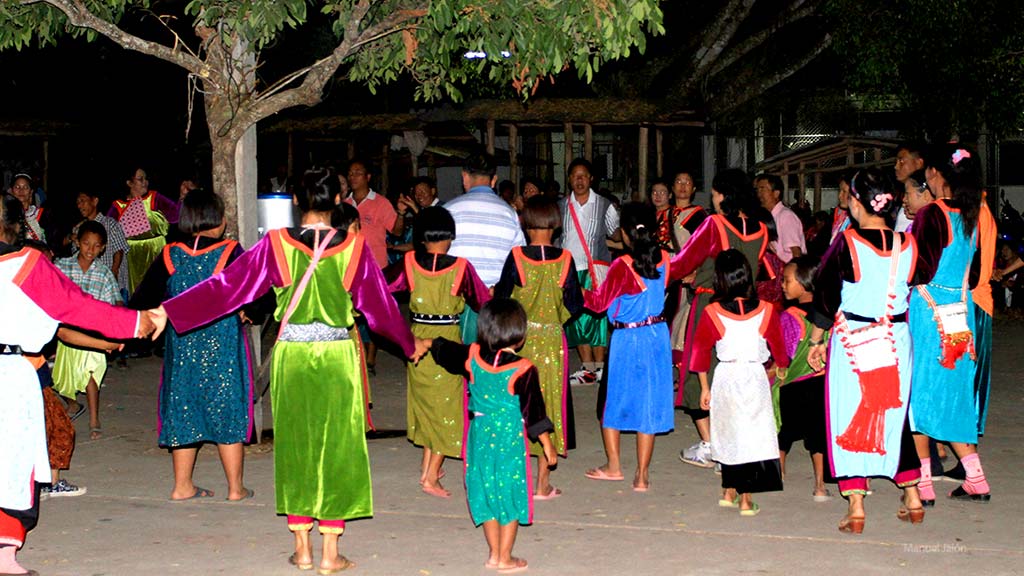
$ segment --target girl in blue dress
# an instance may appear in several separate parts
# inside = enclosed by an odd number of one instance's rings
[[[596,312],[606,312],[615,329],[611,339],[606,398],[601,417],[602,433],[607,460],[606,465],[588,470],[585,474],[590,479],[619,481],[624,479],[620,461],[620,435],[623,430],[637,432],[637,467],[633,481],[633,490],[645,493],[649,487],[649,468],[656,434],[670,432],[674,426],[671,343],[663,312],[665,291],[669,274],[669,254],[660,249],[656,236],[656,221],[653,206],[630,202],[622,207],[621,222],[627,254],[613,261],[605,281],[594,291],[584,291],[585,307]]]
[[[171,493],[171,500],[213,497],[214,491],[193,484],[193,470],[200,445],[208,442],[217,444],[228,485],[227,500],[239,500],[251,497],[254,493],[243,485],[243,443],[249,440],[252,427],[253,383],[247,344],[240,314],[230,314],[202,328],[181,334],[171,329],[167,334],[159,401],[158,444],[171,452],[174,475],[174,487]],[[177,295],[219,272],[243,252],[237,241],[222,238],[225,226],[223,201],[215,194],[204,190],[193,190],[182,200],[179,229],[192,237],[187,242],[176,242],[165,246],[140,283],[130,302],[131,308],[142,309],[158,305],[163,300]]]

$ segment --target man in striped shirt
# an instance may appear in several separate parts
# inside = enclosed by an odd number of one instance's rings
[[[513,247],[526,245],[518,217],[514,209],[497,195],[493,188],[497,181],[495,161],[491,155],[477,153],[469,156],[464,163],[462,173],[463,186],[466,193],[447,202],[444,206],[452,215],[456,226],[456,236],[449,251],[450,255],[466,258],[473,266],[481,279],[489,288],[498,283],[505,260]],[[475,316],[464,316],[462,324],[463,342],[475,342]]]

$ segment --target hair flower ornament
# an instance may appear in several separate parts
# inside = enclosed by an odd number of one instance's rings
[[[971,153],[964,149],[958,149],[953,153],[951,158],[954,166],[959,164],[963,160],[971,157]]]
[[[880,212],[893,199],[893,195],[890,193],[886,193],[882,194],[878,194],[871,199],[870,203],[875,212]]]

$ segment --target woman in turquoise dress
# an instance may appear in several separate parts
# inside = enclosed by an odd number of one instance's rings
[[[289,529],[295,533],[295,551],[289,562],[305,570],[314,566],[309,533],[317,520],[324,539],[320,571],[342,571],[352,563],[338,553],[338,540],[345,527],[345,520],[373,516],[373,507],[368,450],[365,436],[368,426],[359,347],[350,334],[354,328],[353,311],[358,309],[375,333],[397,344],[408,358],[414,354],[413,337],[406,323],[396,320],[401,314],[362,236],[348,234],[346,221],[331,227],[331,215],[340,198],[335,177],[312,172],[294,198],[303,214],[300,227],[271,231],[224,270],[163,304],[168,318],[179,333],[185,333],[235,311],[273,288],[277,303],[275,318],[282,324],[271,360],[271,397],[274,408],[276,505],[278,514],[287,515]]]
[[[546,462],[541,465],[555,466],[558,457],[550,437],[554,427],[546,414],[537,369],[530,361],[515,354],[525,342],[527,326],[526,312],[517,301],[497,297],[483,307],[477,321],[478,341],[468,346],[441,338],[417,341],[417,352],[428,348],[435,362],[450,373],[463,375],[469,382],[469,410],[471,417],[465,444],[465,481],[470,514],[476,526],[483,526],[490,553],[484,567],[502,572],[521,571],[527,567],[527,561],[511,555],[519,525],[532,523],[532,497],[529,446],[531,439],[543,445]]]
[[[861,170],[851,180],[850,215],[859,226],[846,229],[836,237],[824,258],[814,282],[813,325],[806,360],[812,370],[827,368],[825,398],[827,448],[832,475],[838,479],[840,493],[849,500],[848,511],[837,527],[843,532],[862,533],[866,521],[864,499],[868,492],[868,477],[889,478],[904,491],[896,517],[914,523],[923,522],[924,514],[917,488],[921,469],[906,416],[911,395],[911,340],[907,322],[907,300],[917,255],[917,244],[910,235],[891,231],[885,218],[892,210],[896,198],[891,180],[876,169]],[[824,332],[832,328],[826,347]]]
[[[230,314],[202,328],[181,334],[173,330],[167,332],[159,399],[158,444],[171,450],[174,473],[174,488],[171,494],[172,500],[212,497],[214,492],[193,484],[193,471],[200,444],[210,442],[217,444],[228,485],[227,500],[240,500],[254,495],[243,483],[244,442],[251,439],[253,381],[247,342],[240,315]],[[216,194],[203,190],[192,190],[183,202],[179,227],[183,233],[191,235],[190,241],[166,245],[135,291],[129,306],[138,310],[158,306],[165,298],[174,297],[219,272],[243,252],[236,241],[222,239],[225,227],[223,202]]]
[[[974,335],[975,311],[969,290],[976,284],[980,270],[980,253],[976,250],[978,233],[977,226],[982,198],[979,166],[971,152],[956,145],[944,145],[926,158],[926,180],[937,199],[917,212],[912,231],[920,248],[914,277],[918,285],[910,298],[910,323],[914,344],[913,375],[914,393],[911,398],[910,417],[918,453],[922,461],[921,496],[926,505],[934,504],[935,494],[932,482],[928,443],[929,438],[950,443],[965,470],[965,482],[949,494],[950,498],[988,502],[991,494],[977,452],[979,418],[975,385],[976,357]]]
[[[605,465],[586,471],[585,476],[595,480],[623,480],[619,451],[621,431],[635,431],[637,435],[637,467],[633,481],[633,491],[646,492],[649,487],[649,467],[653,451],[655,435],[670,432],[674,426],[671,342],[663,313],[665,291],[669,274],[669,255],[661,250],[656,237],[656,222],[653,207],[638,203],[629,203],[622,207],[621,224],[628,253],[612,262],[607,279],[596,291],[584,290],[585,307],[596,312],[606,312],[614,329],[611,340],[606,399],[601,418],[602,434],[607,461]],[[637,362],[637,357],[644,357],[644,362]]]

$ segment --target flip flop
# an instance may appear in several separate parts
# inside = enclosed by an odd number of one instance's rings
[[[338,557],[341,561],[342,565],[336,568],[317,568],[317,573],[321,575],[328,575],[338,573],[356,566],[356,564],[347,559],[345,556],[339,555]]]
[[[513,561],[517,564],[510,567],[502,568],[498,568],[497,572],[501,574],[510,574],[523,572],[528,569],[528,564],[525,559],[517,558],[513,557]],[[523,564],[519,564],[520,561]]]
[[[76,420],[86,412],[86,406],[80,404],[78,410],[73,414],[69,414],[70,421],[74,422]]]
[[[585,476],[590,479],[594,480],[609,481],[620,481],[624,480],[624,476],[620,473],[617,475],[611,475],[600,468],[596,468],[585,471]]]
[[[821,503],[829,502],[833,496],[830,490],[826,489],[824,495],[812,494],[812,498],[814,502]]]
[[[634,482],[633,486],[632,488],[634,492],[643,493],[647,492],[648,491],[650,486],[649,481],[647,485],[639,485]]]
[[[296,567],[300,570],[306,571],[313,569],[313,562],[305,563],[299,563],[296,559],[296,555],[293,553],[288,559],[288,563]]]
[[[740,497],[737,495],[734,499],[730,500],[723,498],[719,499],[718,503],[719,507],[728,508],[738,508],[739,506]]]
[[[210,490],[196,486],[196,492],[191,496],[187,498],[181,499],[169,499],[173,502],[181,502],[206,498],[211,498],[214,496],[214,492]]]
[[[534,500],[551,500],[559,497],[562,495],[562,491],[559,488],[551,487],[550,491],[546,494],[542,494],[536,493],[532,496]]]
[[[241,498],[232,500],[228,498],[224,499],[229,502],[237,502],[253,498],[254,496],[254,490],[246,488],[246,494]]]
[[[758,515],[760,511],[759,505],[755,503],[752,503],[752,508],[745,510],[740,509],[740,515],[744,517],[752,517]]]

